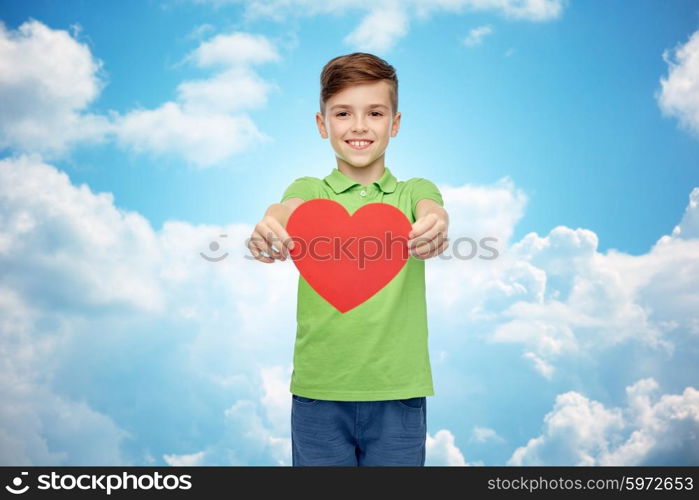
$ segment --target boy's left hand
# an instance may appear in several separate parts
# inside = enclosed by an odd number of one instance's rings
[[[412,226],[412,230],[409,234],[408,247],[409,255],[422,260],[438,255],[444,251],[448,245],[448,219],[436,213],[432,212],[417,219]]]

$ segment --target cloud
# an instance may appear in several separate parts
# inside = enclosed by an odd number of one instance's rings
[[[0,103],[0,148],[12,148],[22,151],[38,151],[58,157],[63,155],[80,142],[101,142],[110,128],[109,120],[102,116],[85,112],[86,108],[98,97],[106,82],[102,61],[93,58],[88,46],[79,42],[63,30],[52,30],[37,20],[28,20],[16,30],[8,30],[0,20]]]
[[[215,32],[215,27],[208,23],[204,23],[199,25],[194,26],[184,38],[189,39],[199,40],[205,37],[210,33]]]
[[[115,118],[116,129],[115,133],[121,146],[140,152],[149,152],[159,155],[179,155],[191,163],[203,167],[217,164],[260,143],[272,141],[270,137],[260,131],[245,111],[262,107],[266,104],[269,93],[279,87],[264,80],[253,71],[252,66],[279,61],[280,57],[270,42],[264,37],[240,32],[230,34],[218,35],[202,43],[184,58],[182,62],[190,62],[202,68],[219,68],[218,72],[205,79],[185,81],[177,86],[177,100],[167,102],[155,109],[137,109]]]
[[[274,366],[262,369],[263,395],[260,401],[240,400],[224,411],[226,431],[221,440],[203,450],[193,453],[180,455],[164,454],[164,460],[171,465],[267,465],[271,462],[279,466],[290,465],[291,448],[289,416],[291,408],[291,397],[289,386],[291,367]]]
[[[663,115],[677,117],[681,126],[699,137],[699,31],[695,31],[684,45],[680,45],[672,50],[664,50],[663,59],[668,65],[668,76],[660,78],[661,88],[655,95]]]
[[[247,22],[261,18],[269,19],[280,23],[294,17],[305,17],[325,15],[337,16],[358,11],[364,15],[357,27],[343,39],[345,43],[359,50],[388,51],[397,44],[400,39],[407,35],[410,19],[414,17],[422,21],[437,13],[460,14],[466,12],[495,12],[509,19],[542,22],[559,18],[568,2],[564,0],[409,0],[405,1],[391,0],[331,0],[323,2],[308,0],[254,0],[242,2],[241,0],[193,0],[197,3],[211,5],[216,8],[242,3],[244,7],[244,17]]]
[[[246,115],[231,116],[224,113],[187,112],[179,103],[169,102],[153,110],[137,110],[117,119],[117,135],[119,144],[138,153],[152,153],[156,155],[174,155],[182,157],[191,163],[203,167],[215,165],[251,147],[258,142],[270,140],[266,135],[259,131],[251,118]]]
[[[510,241],[514,225],[521,216],[527,198],[510,183],[501,181],[498,186],[460,187],[443,186],[445,205],[454,224],[450,228],[451,247],[437,259],[427,269],[427,282],[433,285],[428,295],[429,307],[452,328],[465,328],[492,343],[521,345],[523,357],[546,379],[553,380],[559,364],[583,359],[589,363],[624,346],[636,346],[657,357],[657,364],[693,345],[699,332],[699,293],[693,283],[699,280],[699,266],[695,257],[699,252],[699,239],[690,237],[695,234],[696,190],[692,193],[687,211],[672,236],[662,236],[647,253],[635,256],[611,249],[605,253],[599,252],[597,235],[588,229],[557,226],[543,237],[531,232],[515,243]],[[463,245],[459,253],[473,258],[455,260],[455,242],[465,234],[477,242],[487,235],[496,236],[497,259],[487,259],[491,253],[472,243]]]
[[[474,47],[482,44],[484,38],[489,35],[493,33],[493,28],[489,25],[484,25],[471,29],[468,34],[464,39],[463,42],[467,47]]]
[[[492,442],[503,442],[504,440],[496,431],[492,429],[487,427],[483,427],[475,426],[473,429],[471,438],[469,439],[473,442],[479,443]]]
[[[509,461],[508,465],[629,465],[660,465],[695,464],[699,462],[699,391],[689,386],[681,394],[675,395],[666,394],[654,399],[652,394],[658,390],[658,383],[652,378],[645,378],[626,388],[628,405],[625,409],[609,408],[574,391],[557,396],[553,410],[545,416],[543,433],[515,451]]]
[[[171,466],[199,466],[204,465],[203,460],[205,455],[204,451],[199,452],[187,455],[171,455],[165,454],[163,457],[166,463]]]
[[[273,140],[258,128],[248,113],[266,105],[269,94],[280,89],[278,85],[261,78],[253,68],[257,65],[280,62],[281,58],[271,42],[262,36],[239,32],[220,34],[202,42],[180,61],[213,72],[208,78],[182,81],[176,88],[176,98],[153,109],[137,108],[122,112],[111,110],[105,115],[89,113],[88,108],[97,98],[107,83],[103,63],[92,55],[90,49],[63,30],[55,30],[31,19],[12,32],[0,24],[0,74],[0,148],[8,148],[17,153],[41,153],[48,161],[60,157],[79,144],[102,143],[113,139],[124,149],[140,153],[183,158],[191,164],[202,167],[219,164],[255,146]]]
[[[441,429],[436,432],[434,437],[428,433],[426,440],[426,456],[425,465],[432,466],[442,466],[446,465],[451,466],[463,466],[467,465],[463,454],[455,444],[455,440],[454,436],[449,430]]]
[[[374,51],[381,52],[389,50],[397,40],[405,36],[408,30],[408,17],[405,12],[395,4],[382,3],[372,10],[368,15],[364,17],[357,28],[343,39],[345,43],[363,51]]]
[[[254,35],[242,32],[234,32],[230,34],[220,34],[203,43],[192,52],[186,56],[184,60],[192,60],[198,66],[203,68],[212,67],[221,67],[225,68],[238,67],[249,65],[256,65],[274,62],[279,62],[281,58],[272,44],[266,37],[259,35]]]
[[[277,360],[286,364],[293,337],[288,334],[295,313],[288,299],[295,291],[296,275],[291,265],[264,266],[242,257],[247,253],[244,243],[253,227],[237,223],[224,228],[167,221],[157,233],[141,215],[116,208],[110,193],[93,193],[86,185],[74,186],[66,174],[43,162],[39,155],[23,155],[0,160],[0,267],[4,270],[0,294],[0,350],[0,395],[5,403],[0,411],[0,464],[55,465],[151,463],[157,457],[174,464],[206,459],[220,463],[279,463],[289,455],[285,432],[283,387],[288,387],[289,368],[270,368]],[[199,257],[213,237],[226,233],[229,257],[215,265]],[[264,341],[260,337],[259,317],[266,317]],[[236,443],[234,454],[214,444]],[[201,450],[214,450],[198,458]]]
[[[695,187],[689,195],[689,202],[682,219],[679,224],[675,226],[672,232],[672,237],[686,239],[699,238],[699,187]]]

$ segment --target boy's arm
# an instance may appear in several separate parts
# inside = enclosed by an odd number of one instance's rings
[[[416,219],[409,237],[408,246],[410,255],[423,260],[440,254],[445,250],[448,244],[448,233],[449,217],[447,211],[438,203],[434,199],[424,198],[417,202],[415,213]]]
[[[288,219],[295,209],[305,201],[302,198],[294,197],[288,199],[281,203],[275,203],[269,206],[264,216],[273,216],[285,229]]]

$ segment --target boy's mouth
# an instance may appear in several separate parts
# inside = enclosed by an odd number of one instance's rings
[[[360,150],[368,148],[373,142],[374,141],[368,140],[346,140],[345,142],[350,145],[353,149]]]

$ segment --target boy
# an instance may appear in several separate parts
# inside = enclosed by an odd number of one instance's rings
[[[294,244],[285,229],[289,216],[302,202],[316,198],[331,199],[343,205],[351,215],[365,203],[380,202],[390,204],[401,210],[413,225],[408,244],[410,257],[403,268],[385,287],[354,309],[341,313],[326,301],[300,276],[298,281],[297,330],[290,390],[292,394],[291,427],[293,465],[375,466],[380,465],[424,465],[426,433],[426,396],[434,395],[429,357],[424,274],[424,259],[438,255],[447,247],[448,218],[439,189],[424,177],[399,182],[384,164],[384,154],[390,137],[396,137],[402,115],[397,111],[398,85],[395,69],[384,60],[368,53],[353,53],[332,59],[324,67],[321,76],[320,112],[315,115],[321,138],[329,138],[336,155],[337,167],[323,179],[298,177],[284,192],[279,203],[271,205],[251,236],[248,247],[255,259],[268,263],[287,259]]]

